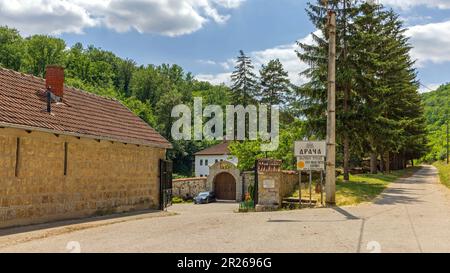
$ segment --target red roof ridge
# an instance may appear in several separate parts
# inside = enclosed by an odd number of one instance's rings
[[[197,155],[231,155],[231,153],[229,149],[230,141],[224,141],[218,144],[214,145],[213,145],[207,148],[196,153],[194,154]]]
[[[3,67],[0,67],[1,70],[3,70],[19,75],[23,77],[30,77],[35,79],[38,80],[45,82],[45,79],[44,79],[40,77],[34,76],[36,75],[29,74],[19,71],[15,71],[15,70]]]
[[[82,89],[71,86],[65,84],[64,87],[64,88],[71,89],[75,91],[78,91],[82,93],[90,96],[104,99],[113,101],[120,102],[120,101],[114,98],[103,95],[101,95],[94,93],[86,91]]]
[[[81,92],[88,95],[113,101],[120,102],[119,100],[103,95],[96,94],[91,92],[65,84],[64,83],[64,88],[70,89]],[[23,77],[27,77],[44,82],[45,82],[45,79],[41,77],[35,76],[35,75],[17,71],[8,68],[0,67],[1,71],[2,70],[8,71],[21,76]]]

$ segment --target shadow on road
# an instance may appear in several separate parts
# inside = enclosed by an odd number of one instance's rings
[[[142,211],[128,213],[116,214],[105,216],[101,216],[81,219],[58,221],[48,223],[14,227],[0,229],[0,237],[5,236],[18,234],[48,229],[57,228],[62,228],[66,227],[69,228],[74,225],[88,224],[92,224],[93,227],[103,221],[106,225],[109,220],[112,224],[113,223],[121,222],[126,220],[126,218],[133,217],[137,217],[147,215],[156,215],[163,212],[160,211],[150,210]]]
[[[381,194],[381,197],[377,200],[374,201],[374,204],[381,205],[385,205],[406,204],[421,203],[424,202],[419,199],[423,194],[420,193],[424,190],[418,189],[413,189],[409,188],[407,189],[400,187],[391,187]]]
[[[360,218],[356,216],[355,216],[349,212],[340,207],[332,207],[332,209],[346,217],[347,220],[360,220]]]
[[[334,207],[330,208],[332,209],[345,217],[345,219],[340,219],[320,220],[316,220],[312,219],[304,220],[283,219],[270,219],[266,222],[271,223],[316,223],[325,222],[323,223],[330,222],[341,222],[357,220],[361,220],[362,219],[356,216],[355,216],[349,212],[342,208],[338,207]]]

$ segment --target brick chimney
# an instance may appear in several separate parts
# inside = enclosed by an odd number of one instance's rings
[[[63,97],[64,89],[64,68],[60,66],[50,65],[46,67],[46,86],[47,90],[49,90],[55,95],[61,98]]]

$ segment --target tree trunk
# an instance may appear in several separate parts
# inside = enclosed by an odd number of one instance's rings
[[[392,156],[392,161],[391,166],[392,164],[392,170],[398,170],[400,168],[399,165],[399,157],[397,153],[394,153]]]
[[[391,168],[390,164],[391,164],[390,156],[390,152],[387,152],[386,163],[386,172],[389,173],[391,172]]]
[[[383,151],[380,155],[380,172],[384,173],[384,169],[385,163]]]
[[[350,159],[349,138],[348,136],[344,136],[344,174],[344,181],[348,181],[347,182],[350,180],[350,176],[349,159]]]
[[[377,154],[374,152],[371,153],[370,164],[371,174],[377,174],[378,172],[378,165]]]

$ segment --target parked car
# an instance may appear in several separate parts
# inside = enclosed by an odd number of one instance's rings
[[[214,193],[212,192],[201,192],[203,193],[199,193],[195,198],[194,196],[194,204],[206,204],[217,201],[216,200],[216,197]]]

